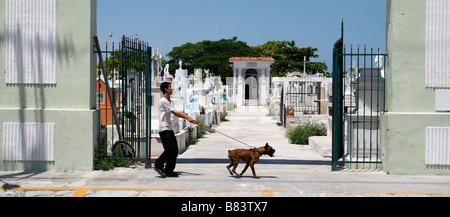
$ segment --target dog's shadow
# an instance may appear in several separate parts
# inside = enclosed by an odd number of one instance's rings
[[[205,174],[194,173],[181,171],[177,171],[177,173],[181,176],[187,176],[185,175],[190,176],[198,176],[203,175]]]
[[[237,179],[254,179],[259,180],[254,177],[255,176],[250,175],[239,177],[235,175],[231,176],[230,174],[230,177]],[[259,179],[273,178],[277,178],[279,177],[273,176],[259,176]]]

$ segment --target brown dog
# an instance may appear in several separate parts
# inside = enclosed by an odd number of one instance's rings
[[[231,175],[235,174],[239,177],[241,177],[245,173],[249,166],[251,167],[253,174],[256,179],[260,179],[259,178],[255,173],[254,164],[258,162],[259,158],[263,155],[269,155],[270,157],[274,157],[275,149],[274,149],[266,143],[266,145],[262,147],[258,148],[248,149],[244,149],[228,150],[229,154],[228,156],[231,161],[231,164],[227,166],[227,168]],[[246,161],[246,165],[244,169],[240,175],[236,172],[236,169],[238,165],[239,161],[239,159],[242,159],[245,163]],[[233,166],[234,167],[232,171],[229,168]]]

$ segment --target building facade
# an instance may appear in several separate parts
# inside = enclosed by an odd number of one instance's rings
[[[386,93],[386,111],[381,115],[382,151],[383,170],[391,174],[450,174],[450,65],[446,63],[450,58],[450,33],[448,23],[450,16],[450,3],[446,0],[387,0],[387,48],[388,58],[386,62],[387,66]]]
[[[0,73],[0,143],[0,170],[15,171],[39,171],[52,170],[59,171],[82,170],[93,170],[94,148],[98,141],[99,118],[96,109],[96,57],[93,38],[96,34],[96,22],[97,0],[5,0],[0,2],[0,65],[5,73]]]

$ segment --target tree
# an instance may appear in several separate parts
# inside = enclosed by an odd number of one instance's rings
[[[183,65],[181,66],[189,71],[187,72],[193,73],[195,69],[199,68],[206,69],[210,69],[211,75],[220,76],[225,81],[226,77],[232,77],[232,68],[229,62],[229,59],[234,56],[259,56],[252,47],[248,46],[246,42],[238,41],[236,36],[231,39],[222,39],[218,41],[212,41],[206,40],[195,44],[191,43],[187,43],[178,47],[174,47],[167,55],[169,58],[168,63],[170,66],[170,71],[173,72],[179,67],[178,64],[181,59]]]
[[[192,74],[196,68],[210,69],[211,75],[220,76],[224,82],[227,77],[233,77],[232,65],[228,62],[230,58],[235,56],[248,57],[273,57],[276,61],[271,67],[271,76],[276,77],[285,75],[289,72],[298,71],[303,71],[304,63],[304,58],[306,55],[306,70],[308,74],[323,73],[327,70],[326,64],[319,62],[311,62],[311,58],[319,58],[316,53],[318,49],[310,47],[304,48],[298,48],[294,41],[268,41],[267,43],[253,47],[248,46],[246,42],[238,41],[236,36],[231,39],[222,39],[218,41],[211,41],[207,40],[193,44],[194,43],[187,43],[178,47],[174,47],[167,55],[170,59],[166,63],[170,65],[169,71],[173,73],[179,66],[180,59],[183,63],[182,67]]]
[[[106,73],[108,76],[112,76],[114,70],[119,71],[120,61],[120,57],[119,50],[116,49],[115,52],[111,52],[109,56],[107,54],[106,57],[104,60],[104,63],[106,71]],[[97,72],[98,74],[100,69],[101,71],[101,68],[100,63],[97,63]]]
[[[273,57],[276,61],[271,67],[271,76],[277,77],[278,76],[283,76],[289,72],[299,71],[303,71],[304,65],[304,57],[306,57],[306,73],[311,74],[320,73],[324,73],[327,68],[326,64],[319,62],[311,62],[311,58],[317,58],[319,57],[316,53],[319,49],[310,47],[304,48],[299,48],[295,45],[295,41],[268,41],[267,43],[253,47],[261,56],[266,57]]]

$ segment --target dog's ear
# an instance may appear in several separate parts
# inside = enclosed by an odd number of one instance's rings
[[[266,143],[265,148],[266,149],[270,146],[268,145],[270,144]]]

